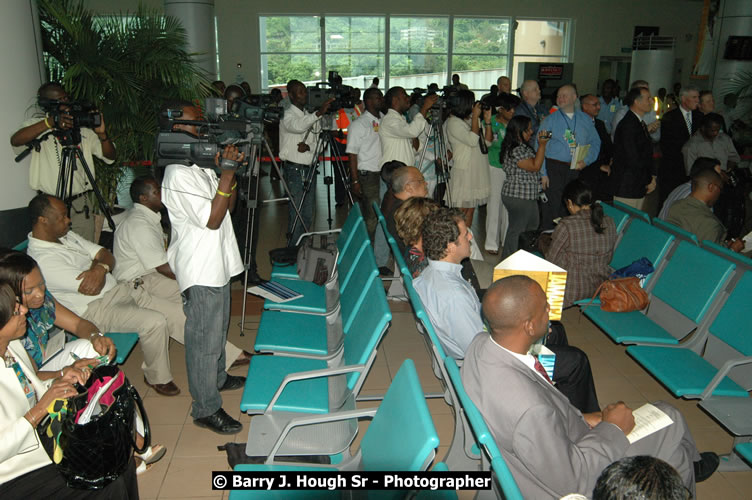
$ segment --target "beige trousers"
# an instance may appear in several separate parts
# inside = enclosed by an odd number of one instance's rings
[[[177,282],[157,272],[153,272],[142,277],[143,284],[139,289],[139,297],[137,301],[141,306],[161,312],[166,317],[169,337],[184,345],[184,330],[186,318],[183,309],[182,299]],[[228,341],[225,346],[226,362],[226,370],[240,355],[242,350]]]

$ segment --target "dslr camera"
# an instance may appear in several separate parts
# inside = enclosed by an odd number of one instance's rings
[[[80,130],[82,127],[86,128],[95,129],[101,125],[101,115],[95,106],[89,103],[82,101],[64,101],[40,98],[38,102],[41,109],[46,112],[54,122],[55,126],[53,133],[60,141],[62,145],[75,145],[81,143],[81,134]],[[58,128],[61,114],[67,114],[72,117],[73,128],[65,130]]]
[[[327,101],[333,98],[334,100],[329,107],[329,112],[336,112],[343,108],[353,108],[356,104],[353,93],[353,87],[341,84],[342,79],[338,72],[329,70],[327,82],[320,82],[312,87],[307,87],[307,99],[305,107],[307,111],[312,112],[316,111]]]

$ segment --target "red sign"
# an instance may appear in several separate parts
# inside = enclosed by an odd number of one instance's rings
[[[538,79],[561,79],[563,75],[563,65],[559,64],[542,64],[539,66]]]

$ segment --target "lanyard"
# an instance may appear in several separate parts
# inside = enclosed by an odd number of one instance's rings
[[[576,127],[577,116],[576,111],[573,114],[573,126],[570,126],[569,120],[566,114],[560,109],[559,111],[564,119],[567,126],[571,131],[574,134]]]

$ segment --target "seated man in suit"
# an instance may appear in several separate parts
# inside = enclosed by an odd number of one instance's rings
[[[691,185],[691,192],[689,196],[674,203],[669,210],[665,220],[696,235],[700,241],[708,240],[726,246],[735,252],[741,252],[744,248],[744,239],[726,239],[727,231],[723,224],[713,212],[712,208],[720,196],[723,184],[722,176],[712,168],[705,168],[696,172],[692,178]]]
[[[446,354],[461,361],[473,339],[484,331],[480,302],[474,288],[462,275],[462,261],[470,256],[470,243],[472,236],[465,224],[462,213],[455,209],[442,208],[426,217],[423,224],[423,248],[429,264],[414,281],[414,286],[420,297]],[[556,355],[553,377],[558,389],[569,398],[573,405],[585,413],[598,412],[599,408],[587,355],[578,348],[566,345],[554,345],[546,344]]]
[[[631,410],[622,402],[606,406],[602,412],[588,419],[555,390],[538,360],[529,353],[530,346],[546,334],[550,308],[544,291],[533,279],[519,275],[505,278],[493,283],[484,297],[483,310],[491,333],[478,334],[468,348],[462,370],[462,378],[467,392],[485,419],[524,497],[539,499],[557,499],[569,493],[587,494],[591,492],[601,471],[612,462],[626,456],[650,455],[664,460],[677,469],[685,486],[695,495],[695,483],[708,478],[718,466],[718,456],[711,452],[700,454],[680,412],[668,404],[654,403],[674,421],[669,426],[630,444],[627,436],[636,425]]]

